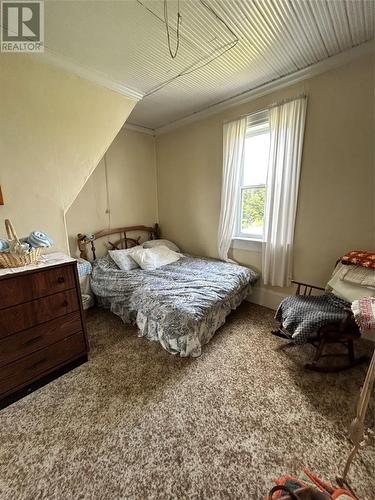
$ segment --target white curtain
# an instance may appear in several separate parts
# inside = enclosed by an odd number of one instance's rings
[[[218,250],[219,256],[222,260],[229,261],[228,253],[235,230],[239,191],[240,176],[244,159],[244,147],[247,123],[247,117],[224,124],[223,131],[223,172],[221,202],[221,208],[218,233]]]
[[[270,150],[266,191],[265,223],[262,253],[262,271],[264,284],[279,286],[290,286],[291,282],[294,232],[298,193],[307,101],[305,97],[297,99],[274,107],[269,110],[270,136]]]

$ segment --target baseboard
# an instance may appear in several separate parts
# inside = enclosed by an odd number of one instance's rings
[[[267,307],[271,309],[276,310],[280,303],[287,295],[283,293],[272,290],[259,286],[255,286],[252,291],[251,295],[246,299],[250,302]]]

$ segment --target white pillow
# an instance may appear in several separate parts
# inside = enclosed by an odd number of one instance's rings
[[[141,249],[141,246],[136,246],[128,249],[114,250],[109,250],[108,252],[110,256],[115,263],[121,270],[128,271],[135,269],[139,267],[136,261],[132,257],[132,253],[136,252],[138,248]]]
[[[171,250],[165,246],[156,246],[155,248],[145,249],[140,249],[136,251],[132,254],[132,257],[143,270],[153,270],[176,261],[180,259],[183,256]]]
[[[149,240],[143,243],[142,247],[146,249],[149,248],[154,248],[158,246],[164,246],[175,252],[180,252],[180,250],[175,243],[172,242],[168,240],[162,239],[158,239],[154,240]]]
[[[347,282],[340,279],[340,273],[336,273],[327,284],[328,287],[332,288],[332,293],[350,303],[363,297],[375,296],[375,290],[364,286],[352,284]]]

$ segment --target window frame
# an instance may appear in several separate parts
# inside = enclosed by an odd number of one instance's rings
[[[264,237],[264,224],[263,227],[263,231],[261,235],[253,233],[243,232],[241,231],[242,221],[242,205],[243,191],[247,189],[263,187],[262,188],[266,189],[266,184],[252,185],[243,185],[242,182],[244,171],[244,166],[245,162],[242,162],[240,176],[240,183],[238,187],[239,191],[239,197],[236,210],[236,229],[234,239],[250,240],[262,242]],[[268,112],[257,114],[259,115],[253,119],[250,115],[246,132],[245,140],[250,137],[254,137],[263,133],[267,130],[269,131],[269,123]],[[256,126],[262,126],[261,130],[250,130]]]

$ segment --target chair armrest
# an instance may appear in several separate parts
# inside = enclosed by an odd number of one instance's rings
[[[313,289],[314,290],[325,291],[325,288],[324,288],[309,284],[292,280],[292,283],[297,285],[296,294],[297,295],[306,295],[310,296]],[[303,291],[301,291],[301,286],[303,289]]]

